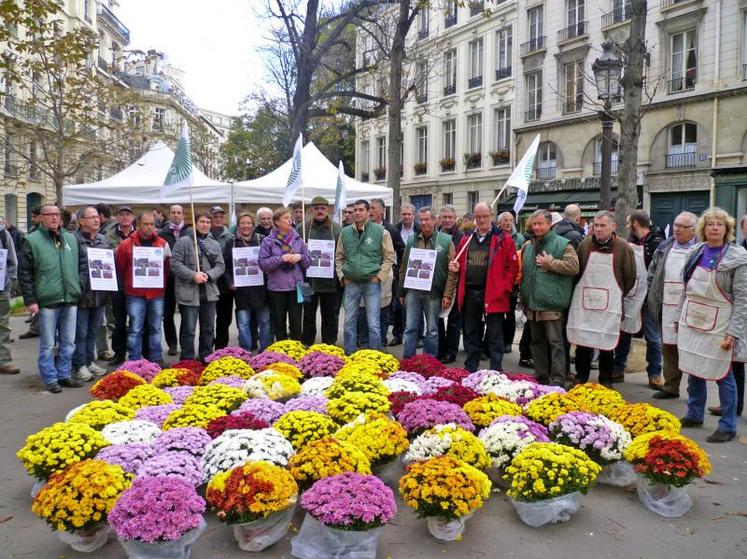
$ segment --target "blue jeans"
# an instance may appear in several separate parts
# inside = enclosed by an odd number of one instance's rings
[[[213,351],[215,336],[215,326],[217,301],[202,300],[200,305],[179,305],[181,320],[179,335],[179,343],[181,347],[180,359],[185,360],[195,360],[195,347],[194,342],[196,329],[199,321],[200,332],[199,337],[197,358],[202,361]]]
[[[406,325],[404,335],[404,345],[403,358],[410,357],[416,353],[417,342],[423,315],[425,314],[426,331],[423,352],[435,357],[438,352],[438,323],[441,306],[441,298],[432,298],[431,292],[408,290],[405,297],[405,305]]]
[[[142,335],[144,326],[147,320],[148,330],[148,359],[155,362],[162,360],[161,335],[161,327],[164,304],[163,297],[148,299],[141,297],[126,296],[126,307],[129,323],[127,339],[128,360],[137,360],[143,358]]]
[[[77,313],[77,321],[75,341],[75,350],[72,359],[73,368],[76,370],[81,367],[89,365],[94,361],[96,352],[96,337],[103,320],[104,314],[106,310],[106,305],[90,308],[78,308]]]
[[[251,351],[253,343],[250,326],[253,315],[257,321],[259,334],[259,352],[264,351],[266,347],[272,343],[272,337],[269,307],[266,305],[256,309],[236,309],[236,320],[238,329],[239,345],[247,351]]]
[[[646,349],[647,371],[649,377],[659,377],[662,373],[662,356],[660,332],[658,326],[649,313],[644,305],[642,313],[642,328],[646,344]],[[620,338],[617,346],[614,351],[613,373],[623,373],[626,367],[627,362],[631,347],[632,339],[632,335],[627,333],[621,332]]]
[[[53,308],[40,307],[39,314],[39,327],[40,339],[38,365],[41,378],[45,385],[56,383],[60,380],[69,379],[71,375],[72,358],[75,348],[77,306],[62,306]],[[54,357],[54,348],[56,340],[59,340],[59,350],[57,358]]]
[[[363,298],[368,328],[369,349],[381,350],[380,320],[381,306],[381,283],[368,282],[362,283],[350,282],[345,288],[343,302],[345,312],[344,335],[344,349],[347,354],[353,354],[356,350],[357,326],[357,318],[359,310],[359,303]]]
[[[727,376],[717,382],[722,413],[718,423],[718,430],[729,433],[736,433],[736,422],[737,388],[733,373],[730,371]],[[695,421],[702,422],[704,418],[707,395],[707,381],[689,374],[688,383],[688,397],[686,417]]]

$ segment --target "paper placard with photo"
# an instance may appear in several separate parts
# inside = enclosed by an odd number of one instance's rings
[[[89,271],[90,287],[92,291],[118,291],[118,285],[114,259],[114,252],[110,249],[105,249],[87,248],[87,255],[88,265]]]
[[[241,287],[260,286],[264,284],[264,276],[258,265],[258,261],[259,247],[234,247],[232,252],[233,266],[234,286],[238,288]]]
[[[134,246],[132,267],[133,271],[133,287],[138,288],[164,288],[164,249],[161,247],[154,247]]]
[[[308,239],[308,249],[311,262],[309,267],[306,271],[306,277],[327,278],[334,278],[335,264],[334,255],[335,257],[335,240],[330,240]]]
[[[413,248],[410,251],[405,277],[404,288],[411,289],[426,291],[431,291],[437,256],[437,250]]]
[[[7,273],[7,257],[8,253],[7,249],[0,249],[0,292],[4,291],[6,281]]]

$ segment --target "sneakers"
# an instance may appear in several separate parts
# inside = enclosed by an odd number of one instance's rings
[[[59,380],[59,386],[61,386],[69,388],[76,388],[84,386],[81,382],[73,378],[69,378],[67,379],[63,379]]]
[[[46,385],[45,386],[46,390],[51,393],[53,394],[57,394],[62,392],[62,389],[58,383],[51,383]]]
[[[716,443],[721,443],[730,441],[734,439],[737,433],[733,433],[725,432],[720,430],[716,430],[716,431],[707,437],[706,440],[707,442]]]
[[[89,368],[85,366],[80,366],[74,374],[74,379],[78,381],[85,382],[89,381],[93,379],[93,375]]]
[[[91,363],[91,364],[87,366],[88,370],[91,372],[94,377],[101,377],[105,375],[107,371],[106,369],[94,363]]]

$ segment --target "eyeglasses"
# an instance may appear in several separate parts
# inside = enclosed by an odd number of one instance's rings
[[[42,213],[41,215],[44,217],[60,217],[61,214],[59,213]]]
[[[691,225],[686,225],[674,223],[674,228],[679,229],[690,229],[695,227]]]

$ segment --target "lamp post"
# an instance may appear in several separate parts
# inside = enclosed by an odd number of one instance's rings
[[[595,60],[592,66],[599,98],[603,103],[603,110],[599,111],[599,115],[602,126],[602,145],[600,177],[600,210],[608,210],[611,206],[611,169],[613,116],[611,112],[613,101],[621,97],[621,78],[623,67],[623,62],[613,51],[613,45],[609,41],[602,44],[603,52],[601,56]]]

